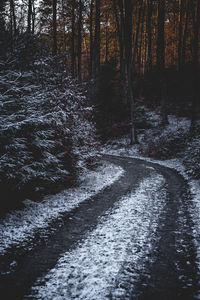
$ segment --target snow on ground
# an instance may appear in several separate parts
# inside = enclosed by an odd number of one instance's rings
[[[155,163],[174,169],[180,173],[187,181],[189,185],[192,198],[193,207],[190,205],[190,213],[194,222],[193,234],[194,234],[198,260],[199,270],[200,274],[200,180],[193,180],[189,178],[187,174],[184,166],[182,162],[181,158],[177,158],[166,160],[156,160],[146,157],[139,153],[139,149],[138,145],[134,146],[129,145],[130,142],[128,137],[124,137],[120,139],[112,142],[113,143],[108,144],[103,148],[102,153],[105,154],[115,155],[119,156],[135,158],[139,158],[150,162]],[[184,129],[185,133],[189,130],[190,124],[190,120],[183,118],[177,118],[174,116],[169,116],[169,124],[166,128],[165,131],[175,132],[179,129]],[[142,136],[138,137],[141,141]]]
[[[102,153],[107,154],[125,156],[136,157],[141,158],[141,154],[139,151],[140,146],[138,145],[131,146],[130,143],[130,138],[129,136],[125,136],[116,140],[110,140],[107,144],[102,147]],[[164,134],[168,134],[172,135],[176,134],[179,129],[183,132],[181,133],[187,133],[189,130],[191,121],[189,119],[185,118],[177,118],[177,117],[173,115],[169,115],[168,120],[169,124],[165,127]],[[159,116],[153,112],[149,111],[148,113],[148,117],[152,124],[158,126],[159,122]],[[155,128],[145,129],[145,134],[149,136],[150,137],[152,136],[154,131],[155,131]],[[139,134],[138,135],[138,140],[141,145],[143,142],[144,132]]]
[[[148,253],[153,251],[153,241],[155,241],[155,234],[158,223],[158,219],[163,209],[166,197],[165,182],[164,178],[153,171],[151,177],[144,180],[136,191],[125,196],[116,203],[113,209],[108,210],[105,215],[101,217],[97,226],[78,247],[70,252],[66,252],[59,260],[56,266],[43,278],[39,278],[32,289],[32,294],[24,298],[29,298],[51,300],[69,299],[90,300],[119,299],[128,292],[120,283],[124,281],[123,270],[124,265],[130,263],[135,272],[135,278],[131,278],[132,288],[139,275],[142,266],[142,262],[147,258]]]
[[[50,222],[55,219],[62,217],[62,213],[69,211],[78,206],[80,202],[82,202],[116,181],[124,172],[122,168],[113,164],[104,162],[96,171],[89,171],[81,176],[81,183],[79,187],[65,190],[56,195],[50,196],[46,196],[43,201],[38,203],[28,200],[25,201],[25,208],[8,214],[5,218],[0,221],[0,230],[1,234],[0,239],[0,253],[4,254],[8,248],[13,246],[18,247],[25,247],[33,239],[36,232],[40,234],[40,230],[47,228]]]

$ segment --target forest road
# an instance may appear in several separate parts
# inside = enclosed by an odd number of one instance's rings
[[[189,211],[192,204],[188,190],[187,184],[181,175],[179,175],[176,171],[155,163],[151,163],[140,159],[120,157],[108,155],[103,155],[102,159],[120,166],[125,170],[124,175],[115,183],[101,191],[96,195],[85,201],[69,213],[63,214],[62,221],[56,228],[55,232],[45,241],[35,242],[35,246],[33,250],[27,251],[12,249],[5,258],[10,261],[17,261],[17,267],[13,273],[5,274],[0,278],[2,299],[9,300],[27,299],[25,295],[28,295],[37,278],[39,278],[44,275],[55,266],[58,260],[65,252],[70,251],[76,248],[77,244],[84,240],[87,233],[93,230],[98,224],[99,218],[105,214],[108,209],[112,208],[117,201],[129,192],[136,190],[142,180],[151,175],[152,169],[164,177],[167,185],[167,197],[164,209],[159,218],[159,225],[156,233],[158,237],[156,245],[152,254],[153,259],[149,263],[147,262],[145,268],[142,272],[132,294],[131,299],[144,299],[149,300],[153,299],[172,300],[182,299],[183,300],[196,299],[199,290],[198,283],[195,248],[192,233],[193,223]]]

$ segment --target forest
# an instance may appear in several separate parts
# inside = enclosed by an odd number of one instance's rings
[[[66,187],[76,184],[78,174],[84,170],[95,168],[98,163],[98,156],[104,145],[124,136],[128,137],[126,147],[137,145],[141,154],[155,158],[164,159],[178,156],[182,158],[189,175],[195,178],[200,179],[200,105],[199,70],[200,38],[200,0],[15,0],[1,0],[0,5],[0,99],[1,103],[0,128],[0,190],[7,200],[6,209],[21,205],[22,199],[40,197],[47,193],[54,193]],[[177,120],[186,118],[190,122],[188,126],[169,128],[172,114]],[[157,119],[156,126],[151,119],[156,113]],[[5,207],[5,200],[0,205]]]

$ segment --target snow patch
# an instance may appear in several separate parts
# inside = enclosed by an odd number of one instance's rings
[[[51,221],[63,216],[62,213],[70,211],[76,207],[82,202],[99,192],[99,191],[112,184],[122,176],[124,172],[122,168],[110,163],[103,162],[103,163],[96,171],[88,171],[83,174],[81,178],[81,185],[77,188],[70,188],[56,195],[50,196],[46,196],[42,202],[36,203],[30,200],[25,201],[26,206],[23,210],[19,210],[8,214],[5,218],[0,221],[0,229],[1,233],[0,238],[0,253],[5,254],[6,250],[11,247],[26,247],[34,237],[36,232],[40,234],[39,229],[47,229]]]
[[[141,261],[145,260],[148,253],[152,251],[152,241],[156,239],[155,234],[160,214],[162,212],[166,197],[166,191],[164,187],[165,181],[163,177],[153,172],[152,176],[144,180],[136,191],[129,194],[120,199],[115,205],[113,209],[109,209],[103,217],[101,217],[96,229],[89,233],[85,241],[80,243],[78,247],[70,252],[66,252],[59,260],[57,264],[45,277],[38,279],[35,285],[32,289],[32,295],[26,297],[37,299],[53,300],[68,299],[91,300],[118,299],[127,292],[119,283],[124,280],[123,271],[124,263],[134,265],[133,269],[137,270],[136,277],[131,279],[133,286],[141,267]]]

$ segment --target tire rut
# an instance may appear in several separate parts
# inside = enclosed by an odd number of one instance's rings
[[[63,253],[72,249],[86,237],[87,233],[94,229],[98,223],[99,217],[105,214],[108,209],[113,207],[114,203],[127,193],[136,189],[142,180],[151,174],[151,167],[165,178],[168,189],[168,196],[164,210],[159,219],[159,224],[157,232],[158,240],[155,245],[152,257],[142,270],[137,284],[133,287],[127,283],[127,290],[130,286],[128,293],[134,299],[149,300],[153,299],[172,300],[176,300],[180,299],[185,300],[195,299],[199,289],[198,284],[195,247],[193,241],[192,230],[193,224],[189,212],[189,207],[191,203],[187,185],[182,176],[175,171],[165,167],[139,159],[125,158],[108,155],[104,155],[103,159],[109,162],[117,164],[124,168],[125,172],[123,176],[111,186],[105,189],[82,203],[75,209],[69,213],[64,214],[62,220],[55,232],[46,240],[35,246],[34,250],[29,252],[17,251],[9,252],[9,260],[13,260],[17,261],[17,267],[14,273],[2,276],[1,281],[1,294],[5,295],[3,299],[23,299],[29,292],[36,279],[42,276],[55,266],[58,260]],[[131,273],[135,274],[130,264],[129,267],[130,278],[127,280],[131,282]]]
[[[76,247],[77,243],[84,239],[87,233],[93,229],[98,223],[98,219],[124,195],[132,190],[136,189],[140,182],[146,177],[150,175],[150,169],[147,169],[143,161],[139,161],[135,163],[108,156],[105,156],[103,159],[119,165],[125,170],[125,174],[116,182],[89,199],[83,202],[75,209],[69,213],[63,214],[62,223],[59,220],[59,225],[56,231],[44,241],[37,244],[34,249],[29,252],[24,252],[23,249],[19,251],[15,249],[11,250],[3,259],[5,264],[11,261],[16,261],[17,267],[13,273],[4,275],[0,277],[1,284],[0,289],[1,295],[4,295],[4,300],[23,299],[26,294],[28,294],[31,287],[34,283],[36,279],[42,276],[55,266],[61,255],[65,252]]]

